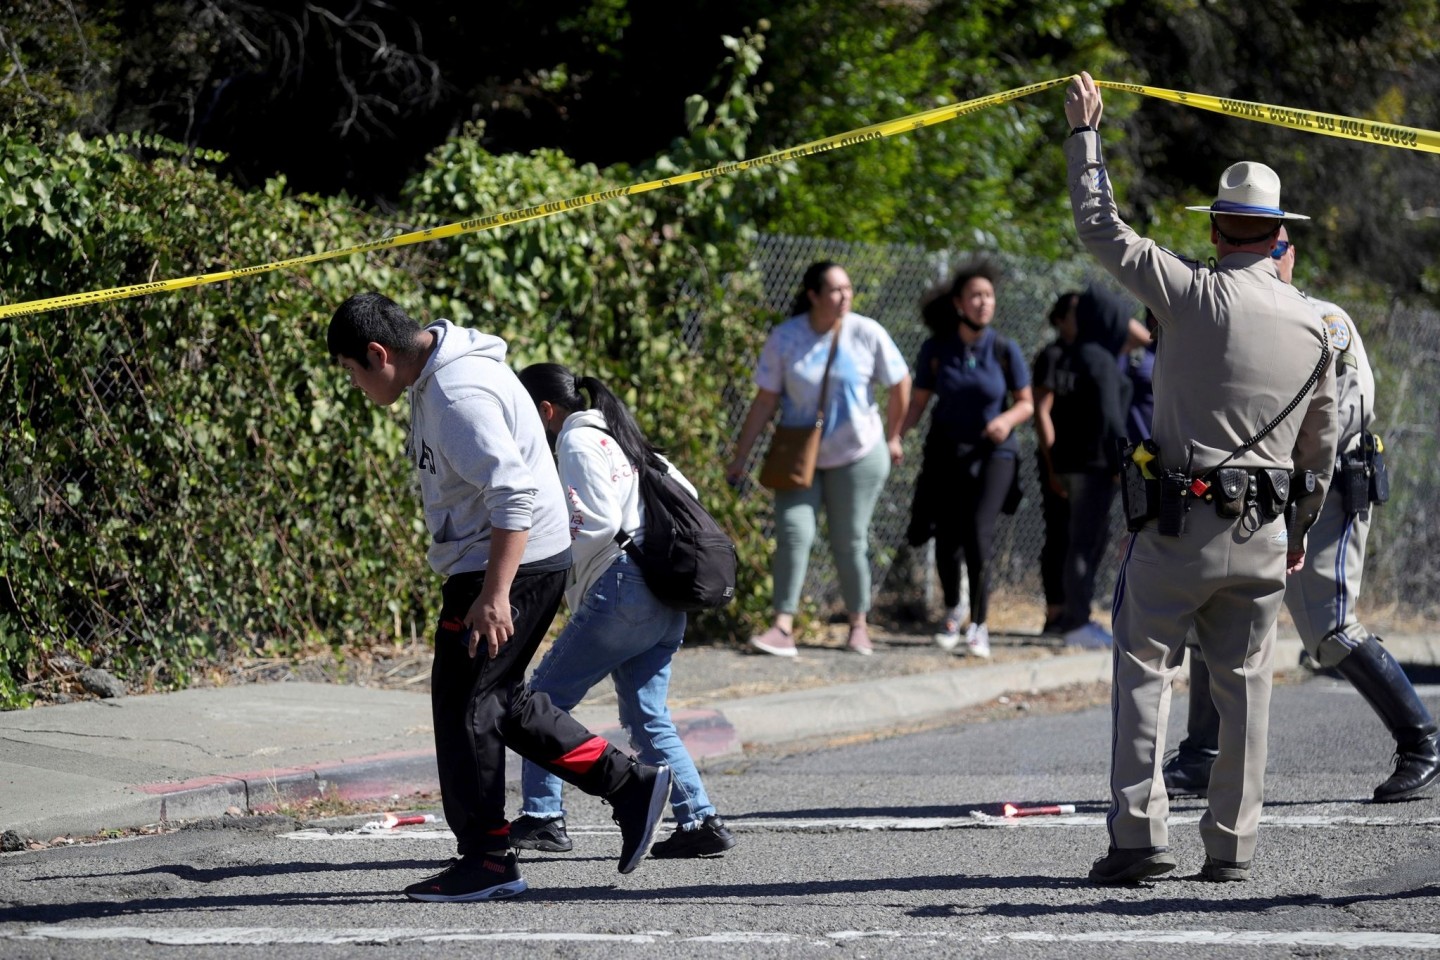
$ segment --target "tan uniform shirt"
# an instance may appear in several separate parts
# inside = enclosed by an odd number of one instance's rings
[[[1082,132],[1065,140],[1074,215],[1080,239],[1105,268],[1152,310],[1161,324],[1153,380],[1155,399],[1153,433],[1164,468],[1198,475],[1215,466],[1279,414],[1291,402],[1319,362],[1326,333],[1315,310],[1298,290],[1279,279],[1274,261],[1264,254],[1234,253],[1214,267],[1183,258],[1136,234],[1119,217],[1095,132]],[[1297,408],[1259,442],[1226,465],[1241,467],[1277,467],[1314,470],[1319,482],[1316,492],[1300,501],[1297,535],[1308,529],[1318,515],[1333,470],[1337,435],[1335,371],[1331,362]]]
[[[1317,521],[1308,533],[1306,564],[1302,570],[1286,578],[1285,604],[1308,653],[1323,667],[1334,667],[1371,634],[1358,619],[1356,608],[1363,583],[1366,549],[1373,511],[1367,509],[1353,515],[1345,511],[1342,492],[1332,489]],[[1360,451],[1363,433],[1374,421],[1375,381],[1360,334],[1346,312],[1334,304],[1307,297],[1308,302],[1325,323],[1335,355],[1339,449],[1350,454]]]
[[[1375,386],[1373,373],[1363,341],[1354,322],[1345,311],[1336,304],[1307,296],[1306,300],[1326,327],[1335,357],[1337,385],[1337,414],[1339,425],[1338,451],[1348,453],[1357,451],[1361,445],[1361,434],[1373,423],[1375,415]]]

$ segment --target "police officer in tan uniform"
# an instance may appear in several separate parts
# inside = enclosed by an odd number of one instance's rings
[[[1334,477],[1319,518],[1309,532],[1306,567],[1289,578],[1284,599],[1310,658],[1323,668],[1334,668],[1357,689],[1376,712],[1395,740],[1394,771],[1373,793],[1374,802],[1392,802],[1414,797],[1440,777],[1436,723],[1398,663],[1359,621],[1355,609],[1363,575],[1372,504],[1384,498],[1386,484],[1372,428],[1376,388],[1363,341],[1350,315],[1333,303],[1307,298],[1326,326],[1335,356],[1340,439]],[[1209,673],[1202,656],[1190,651],[1190,704],[1186,738],[1163,767],[1167,790],[1171,795],[1206,794],[1218,741],[1219,717],[1209,693]],[[1279,246],[1272,252],[1281,279],[1290,282],[1297,250],[1282,227]]]
[[[1326,332],[1308,302],[1279,276],[1271,256],[1283,221],[1304,218],[1280,208],[1280,177],[1262,163],[1238,162],[1223,172],[1216,202],[1194,209],[1211,214],[1212,266],[1181,258],[1133,232],[1118,216],[1096,129],[1104,112],[1100,91],[1087,72],[1067,87],[1065,111],[1073,131],[1064,143],[1073,211],[1080,239],[1105,268],[1152,310],[1159,324],[1154,372],[1155,509],[1142,511],[1118,577],[1112,612],[1114,631],[1109,850],[1089,871],[1093,883],[1112,884],[1142,880],[1178,866],[1168,847],[1168,801],[1161,770],[1172,688],[1191,628],[1212,670],[1211,691],[1220,715],[1220,744],[1200,831],[1207,855],[1199,875],[1208,880],[1248,880],[1262,802],[1274,638],[1287,572],[1304,564],[1305,533],[1319,514],[1336,454],[1335,379]],[[1298,499],[1288,526],[1285,507],[1291,474],[1307,469],[1318,477],[1313,492]]]

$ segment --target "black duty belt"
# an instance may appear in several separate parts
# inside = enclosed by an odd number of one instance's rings
[[[1266,521],[1282,516],[1290,495],[1291,472],[1282,468],[1254,468],[1224,467],[1206,474],[1211,484],[1199,498],[1214,504],[1218,517],[1230,519],[1239,517],[1250,507],[1255,507]]]

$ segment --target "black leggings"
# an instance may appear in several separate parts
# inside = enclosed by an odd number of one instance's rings
[[[992,555],[995,526],[1007,493],[1014,479],[1017,463],[1014,456],[992,455],[981,461],[978,476],[972,475],[970,465],[956,459],[945,472],[949,493],[936,511],[936,563],[946,607],[951,609],[959,603],[959,564],[963,555],[969,587],[971,623],[985,624],[988,610],[989,566]]]

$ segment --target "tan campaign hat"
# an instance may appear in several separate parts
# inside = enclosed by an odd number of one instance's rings
[[[1288,220],[1309,220],[1308,216],[1284,211],[1279,207],[1281,183],[1278,174],[1265,164],[1243,160],[1228,167],[1221,176],[1216,202],[1209,206],[1186,206],[1187,210],[1206,213]]]

